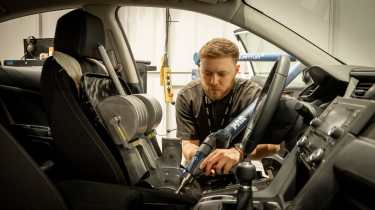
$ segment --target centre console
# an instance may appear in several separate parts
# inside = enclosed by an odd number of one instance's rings
[[[361,130],[369,121],[375,111],[374,103],[367,100],[361,100],[349,98],[336,98],[318,118],[314,118],[310,123],[310,126],[308,130],[297,142],[299,160],[303,163],[310,173],[313,173],[326,158],[340,141],[347,132],[357,136]]]

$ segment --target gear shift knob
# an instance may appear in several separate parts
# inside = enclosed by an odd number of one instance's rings
[[[238,164],[235,171],[235,174],[239,182],[240,186],[238,190],[237,197],[237,210],[253,210],[253,203],[252,190],[251,185],[252,187],[252,181],[256,176],[256,170],[255,166],[248,161],[245,161]]]
[[[255,166],[248,161],[245,161],[238,164],[235,171],[235,174],[241,186],[251,186],[252,180],[255,179],[256,175],[256,170]]]

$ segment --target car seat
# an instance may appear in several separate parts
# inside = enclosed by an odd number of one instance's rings
[[[105,73],[100,62],[101,58],[98,53],[97,46],[104,43],[104,32],[103,25],[100,19],[80,9],[67,13],[58,20],[56,30],[54,43],[55,53],[53,57],[48,58],[44,64],[41,77],[41,89],[57,151],[62,157],[65,163],[69,165],[73,171],[73,177],[70,178],[96,182],[100,182],[124,185],[129,184],[129,179],[127,175],[125,165],[120,155],[111,138],[105,132],[101,132],[94,127],[91,120],[87,116],[80,101],[79,88],[80,81],[86,73]],[[154,208],[160,204],[160,208],[188,208],[197,201],[195,195],[177,195],[173,192],[154,189],[137,188],[136,191],[142,194],[142,198]],[[112,192],[109,189],[107,197],[111,197]]]
[[[67,170],[72,170],[73,174],[73,178],[117,184],[128,184],[127,180],[126,169],[119,154],[117,153],[111,140],[105,133],[98,133],[82,109],[79,99],[79,92],[78,86],[82,73],[88,72],[93,73],[103,72],[102,68],[98,62],[92,62],[93,59],[100,60],[101,58],[97,50],[97,46],[105,42],[103,25],[100,19],[80,9],[69,12],[61,17],[57,23],[54,42],[55,53],[53,57],[48,58],[44,64],[41,77],[41,89],[57,151],[67,165]]]

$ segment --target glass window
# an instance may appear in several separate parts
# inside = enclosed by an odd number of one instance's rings
[[[63,15],[72,10],[63,10],[59,11],[49,12],[37,14],[14,19],[0,23],[0,27],[2,31],[1,35],[0,44],[0,61],[9,60],[16,60],[23,59],[25,55],[24,42],[28,37],[43,38],[53,38],[54,36],[57,19]],[[35,57],[39,57],[39,55],[35,55]]]
[[[181,86],[192,80],[197,78],[198,74],[194,71],[197,67],[193,60],[194,53],[198,52],[201,46],[210,39],[217,37],[224,37],[233,41],[239,45],[242,54],[248,52],[260,55],[260,53],[270,53],[285,54],[283,51],[253,34],[243,30],[234,25],[216,18],[193,12],[174,9],[170,9],[170,27],[168,51],[169,57],[169,64],[173,71],[174,85]],[[165,40],[166,8],[161,8],[141,7],[127,6],[120,8],[118,15],[122,26],[126,34],[136,60],[142,60],[151,61],[151,65],[157,66],[158,71],[160,69],[161,61],[165,48]],[[241,62],[240,77],[251,78],[256,75],[262,78],[266,77],[271,69],[274,62],[253,61],[255,62]],[[292,85],[304,85],[299,77]],[[147,85],[150,92],[157,89],[151,85]],[[148,76],[151,76],[151,71]]]
[[[174,118],[175,114],[175,107],[167,106],[164,100],[164,90],[160,83],[160,68],[163,56],[166,50],[168,51],[168,60],[171,71],[172,88],[174,99],[181,88],[192,80],[198,78],[197,67],[193,59],[194,55],[198,52],[202,45],[212,38],[223,37],[231,40],[238,44],[241,53],[251,52],[259,54],[262,53],[280,53],[284,54],[284,52],[249,32],[237,34],[240,30],[237,26],[219,19],[209,16],[189,11],[173,9],[169,9],[170,17],[166,18],[167,15],[166,8],[137,7],[133,6],[124,6],[119,9],[117,14],[130,46],[135,60],[151,61],[151,65],[156,66],[157,71],[151,71],[146,73],[141,79],[146,82],[147,89],[147,93],[160,100],[163,107],[168,116],[164,115],[162,122],[157,129],[158,133],[165,134],[167,130],[174,130],[176,127]],[[253,67],[249,61],[240,62],[240,72],[239,77],[255,79],[259,78],[263,80],[268,76],[274,62],[253,61]],[[304,84],[299,76],[291,85],[301,88]],[[169,29],[167,49],[165,44],[166,36],[166,20],[169,20]],[[260,77],[255,78],[253,72]],[[293,93],[295,89],[290,89]]]

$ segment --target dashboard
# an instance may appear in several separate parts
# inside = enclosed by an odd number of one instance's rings
[[[375,204],[372,198],[375,192],[375,120],[374,116],[375,110],[375,68],[348,66],[330,66],[326,67],[314,66],[305,70],[312,82],[299,94],[299,100],[321,110],[309,122],[293,149],[285,159],[278,173],[267,187],[261,190],[253,189],[253,196],[252,201],[254,209],[309,209],[313,210],[322,209],[375,209]],[[236,205],[236,191],[224,190],[215,192],[203,197],[200,202],[196,205],[195,209],[233,209]]]

